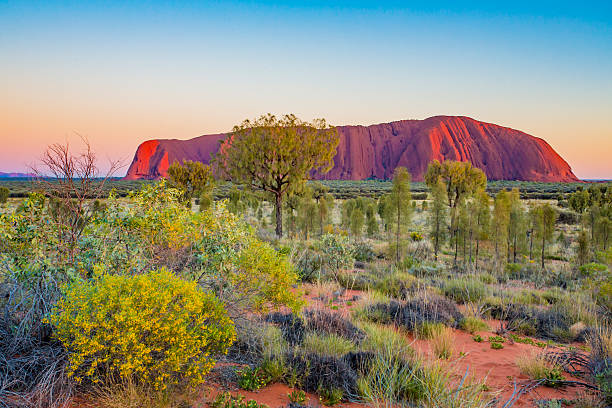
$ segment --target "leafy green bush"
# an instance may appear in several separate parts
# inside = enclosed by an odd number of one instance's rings
[[[193,282],[184,281],[164,269],[133,277],[104,275],[94,282],[76,282],[69,287],[65,295],[55,306],[49,318],[50,323],[55,327],[55,334],[71,354],[68,374],[73,376],[78,383],[85,379],[98,383],[109,374],[128,379],[133,378],[152,383],[156,389],[165,389],[167,385],[177,383],[184,377],[194,384],[204,382],[204,376],[215,364],[214,355],[226,352],[236,337],[233,324],[221,304],[213,295],[205,293]]]
[[[246,367],[242,369],[237,371],[238,377],[238,386],[242,389],[248,391],[255,391],[266,386],[270,382],[270,378],[266,374],[260,367],[252,368]]]
[[[502,349],[504,348],[503,344],[498,342],[491,342],[490,345],[491,349],[496,349],[494,350]]]
[[[362,262],[369,262],[371,261],[376,257],[371,245],[364,241],[358,241],[353,244],[351,251],[355,260]]]
[[[608,267],[605,265],[593,262],[587,264],[580,266],[579,270],[583,276],[590,277],[595,277],[608,271]]]
[[[352,268],[354,261],[348,238],[340,235],[332,234],[325,234],[320,241],[320,245],[323,263],[328,271],[335,273],[342,269],[347,269]]]

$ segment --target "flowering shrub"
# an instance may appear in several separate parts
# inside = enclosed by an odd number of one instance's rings
[[[89,232],[95,239],[86,242],[87,250],[83,252],[87,270],[93,270],[97,264],[103,265],[107,273],[131,275],[163,267],[173,270],[175,274],[189,280],[194,280],[207,291],[215,293],[231,315],[243,313],[245,309],[263,311],[285,305],[297,311],[301,306],[300,297],[291,287],[298,282],[297,273],[285,255],[277,252],[272,246],[259,240],[251,227],[239,217],[228,211],[223,203],[215,203],[215,207],[195,214],[179,201],[180,192],[167,187],[163,181],[151,185],[132,195],[128,206],[111,196],[107,211],[93,222]],[[98,237],[105,237],[102,243]]]
[[[55,328],[55,334],[70,352],[69,374],[78,382],[85,380],[99,382],[105,375],[118,376],[125,379],[133,378],[151,383],[156,389],[165,389],[168,385],[177,383],[183,378],[188,379],[193,385],[203,382],[204,376],[215,365],[214,356],[226,352],[236,337],[233,323],[220,303],[213,295],[203,292],[196,283],[179,279],[167,270],[163,269],[134,277],[104,275],[92,283],[78,281],[69,287],[65,296],[56,305],[48,319]]]

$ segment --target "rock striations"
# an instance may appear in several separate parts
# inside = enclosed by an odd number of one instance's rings
[[[437,116],[422,120],[405,120],[368,126],[338,126],[340,140],[333,170],[319,178],[360,180],[369,178],[390,179],[395,168],[401,166],[408,168],[414,180],[421,181],[430,161],[436,159],[440,161],[449,160],[470,161],[476,167],[483,169],[490,180],[517,180],[551,182],[565,182],[578,181],[567,162],[560,157],[545,141],[517,130],[478,121],[467,117]],[[175,161],[190,160],[208,163],[212,153],[216,152],[223,134],[201,136],[188,140],[153,140],[144,142],[139,146],[126,176],[127,179],[153,179],[165,176],[168,166]]]

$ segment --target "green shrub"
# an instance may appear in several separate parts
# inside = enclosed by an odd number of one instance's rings
[[[459,303],[474,302],[478,302],[485,298],[486,294],[486,289],[484,284],[480,281],[473,279],[455,279],[446,282],[443,289],[445,295]]]
[[[294,261],[298,275],[301,281],[312,283],[316,281],[320,276],[322,264],[322,259],[320,253],[310,249],[306,249],[300,253]]]
[[[528,336],[535,336],[537,333],[537,329],[534,325],[533,323],[529,322],[519,322],[514,329],[517,333]]]
[[[380,292],[390,296],[391,297],[399,299],[405,299],[408,295],[419,287],[419,280],[410,274],[405,272],[395,272],[390,274],[389,274],[375,284],[374,288]]]
[[[608,267],[605,265],[593,262],[589,263],[581,266],[579,269],[582,275],[586,277],[595,277],[608,271]]]
[[[466,331],[471,334],[473,334],[478,331],[484,331],[489,329],[487,323],[481,319],[473,316],[468,316],[463,319],[460,323],[460,328]]]
[[[303,348],[307,351],[322,355],[327,355],[339,357],[355,349],[355,344],[352,342],[334,333],[328,333],[322,334],[310,332],[306,334],[304,339]]]
[[[304,405],[308,400],[309,399],[306,394],[303,390],[294,389],[293,391],[287,394],[289,401],[295,404]]]
[[[10,190],[6,187],[0,187],[0,204],[3,204],[7,202],[10,192]]]
[[[320,401],[324,406],[334,406],[340,403],[343,397],[343,393],[342,389],[336,388],[328,388],[322,387],[318,390]]]
[[[237,371],[238,379],[238,386],[242,389],[248,391],[255,391],[266,386],[270,382],[270,378],[266,374],[260,367],[252,368],[246,367],[242,369]]]
[[[152,272],[134,277],[105,275],[92,283],[79,281],[69,287],[64,297],[55,306],[49,318],[57,337],[70,352],[68,373],[78,382],[86,379],[97,382],[109,375],[127,379],[135,378],[151,383],[157,389],[162,389],[185,378],[194,384],[203,383],[205,374],[215,365],[214,355],[226,352],[235,338],[235,331],[232,323],[221,304],[213,295],[205,293],[193,282],[184,281],[163,269],[158,272]]]
[[[285,363],[283,359],[279,357],[273,358],[265,358],[262,362],[259,367],[261,370],[263,378],[267,378],[269,381],[267,382],[273,383],[282,381],[285,375],[286,371]]]
[[[264,404],[259,404],[254,400],[244,401],[244,396],[240,395],[234,396],[230,393],[226,391],[218,394],[215,398],[216,399],[209,404],[213,408],[270,408]]]
[[[491,349],[495,349],[495,350],[499,349],[503,349],[504,347],[502,343],[496,342],[491,342],[490,345]]]
[[[480,343],[483,342],[483,339],[481,335],[477,334],[473,336],[473,340],[476,342]]]
[[[353,256],[356,261],[365,262],[369,262],[371,261],[376,257],[371,245],[364,241],[358,241],[353,244],[351,251]]]
[[[348,238],[340,235],[332,234],[326,234],[321,238],[320,243],[323,264],[328,271],[335,273],[342,269],[347,269],[352,268],[354,261]]]

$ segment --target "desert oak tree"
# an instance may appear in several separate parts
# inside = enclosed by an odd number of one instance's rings
[[[336,129],[327,125],[324,119],[318,119],[310,123],[302,121],[292,114],[278,118],[270,113],[253,120],[246,120],[234,127],[233,131],[221,142],[221,146],[214,159],[215,166],[221,177],[225,177],[236,183],[245,184],[251,188],[270,192],[275,198],[276,236],[282,236],[282,205],[284,196],[293,191],[300,190],[303,185],[314,173],[324,174],[333,167],[333,159],[340,140]]]

